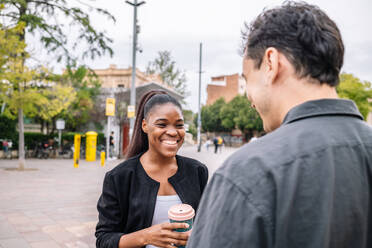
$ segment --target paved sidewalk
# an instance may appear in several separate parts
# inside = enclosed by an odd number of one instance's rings
[[[7,170],[7,168],[17,168],[17,160],[0,160],[0,248],[56,248],[60,247],[77,248],[95,247],[95,239],[94,234],[97,217],[96,203],[101,192],[103,179],[106,172],[115,166],[121,161],[110,161],[107,166],[101,167],[98,162],[91,162],[81,161],[80,168],[73,168],[73,160],[41,160],[31,159],[26,161],[26,171]],[[189,147],[181,148],[180,154],[199,159],[209,167],[211,175],[232,152],[237,149],[226,148],[219,154],[213,154],[212,149],[196,153],[196,147]]]

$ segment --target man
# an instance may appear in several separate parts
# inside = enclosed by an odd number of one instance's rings
[[[246,145],[228,159],[214,175],[206,189],[200,204],[192,234],[188,243],[188,248],[207,247],[292,248],[298,247],[327,248],[372,247],[372,130],[363,120],[353,101],[339,99],[335,88],[339,81],[339,73],[343,63],[344,47],[337,25],[322,11],[317,7],[303,3],[288,2],[280,7],[264,11],[249,27],[244,39],[245,43],[243,65],[243,75],[247,82],[247,95],[253,107],[257,109],[263,121],[265,131],[269,133],[254,142]]]
[[[109,138],[109,157],[112,157],[110,158],[114,157],[114,132],[112,131]]]
[[[216,136],[213,140],[214,148],[215,146],[214,153],[216,154],[218,150],[218,145],[219,147],[218,143],[218,139]]]

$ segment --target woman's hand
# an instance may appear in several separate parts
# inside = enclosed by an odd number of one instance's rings
[[[185,223],[163,223],[156,225],[152,226],[143,230],[144,232],[145,241],[146,245],[150,244],[158,247],[167,248],[174,248],[181,245],[185,246],[189,237],[190,232],[176,232],[172,229],[184,228],[184,229],[189,227],[189,225]]]

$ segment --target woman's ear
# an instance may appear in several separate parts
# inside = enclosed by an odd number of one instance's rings
[[[144,119],[142,121],[142,129],[144,133],[147,133],[148,131],[147,121]]]

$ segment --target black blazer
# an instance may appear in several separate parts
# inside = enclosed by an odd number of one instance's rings
[[[131,233],[151,226],[152,222],[156,199],[160,183],[149,177],[141,164],[139,159],[142,153],[125,161],[106,173],[104,180],[102,193],[98,201],[97,207],[99,214],[99,220],[97,225],[95,234],[97,239],[96,244],[96,248],[117,248],[121,236],[125,234]],[[189,204],[196,210],[199,204],[200,198],[208,180],[208,171],[206,166],[198,161],[193,159],[176,155],[178,168],[177,173],[167,180],[174,188],[183,203]]]

